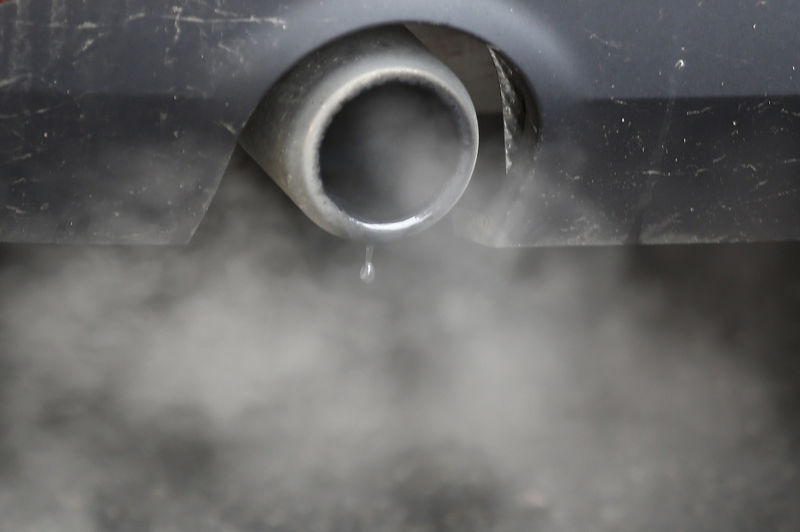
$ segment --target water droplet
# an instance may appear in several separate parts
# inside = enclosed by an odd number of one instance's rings
[[[375,270],[374,265],[372,259],[374,250],[373,246],[367,246],[366,251],[365,257],[365,261],[360,271],[360,278],[364,283],[369,284],[373,282],[375,278]]]

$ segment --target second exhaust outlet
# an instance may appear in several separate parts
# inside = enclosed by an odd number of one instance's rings
[[[428,51],[409,31],[400,28],[375,29],[339,40],[312,54],[281,79],[269,92],[247,124],[239,143],[317,225],[337,236],[369,242],[382,242],[423,230],[446,215],[465,191],[475,166],[479,140],[477,116],[469,94],[458,77]]]

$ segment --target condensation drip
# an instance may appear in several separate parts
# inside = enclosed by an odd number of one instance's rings
[[[373,282],[375,278],[375,268],[373,262],[373,253],[374,249],[373,246],[366,246],[365,261],[360,271],[360,278],[364,283],[369,284]]]

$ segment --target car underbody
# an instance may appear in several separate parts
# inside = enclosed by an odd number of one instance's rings
[[[13,0],[0,3],[0,242],[169,244],[189,242],[213,198],[233,151],[257,116],[273,130],[281,125],[274,103],[286,95],[285,81],[331,47],[345,49],[373,34],[376,43],[399,31],[412,33],[427,49],[423,52],[453,70],[471,96],[481,133],[475,170],[460,202],[430,199],[439,211],[429,221],[436,221],[456,205],[447,220],[458,235],[487,245],[507,247],[551,245],[768,241],[800,239],[800,60],[800,9],[790,0],[763,2],[632,1],[592,2],[554,0],[330,1],[224,0],[163,2]],[[356,226],[402,220],[372,220],[357,213],[382,211],[363,191],[349,200]],[[311,215],[323,228],[351,239],[384,240],[401,233],[345,231]],[[282,153],[274,140],[256,150]],[[320,164],[313,152],[301,161],[310,168]],[[285,141],[287,146],[305,133],[300,130]],[[303,78],[294,87],[310,87],[311,81]]]

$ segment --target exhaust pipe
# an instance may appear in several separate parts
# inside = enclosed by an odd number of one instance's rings
[[[383,242],[423,230],[442,218],[458,201],[468,184],[476,162],[478,146],[478,124],[472,101],[460,80],[405,29],[394,28],[369,31],[340,40],[314,53],[288,73],[269,92],[247,124],[239,143],[313,222],[334,235],[369,242]]]

